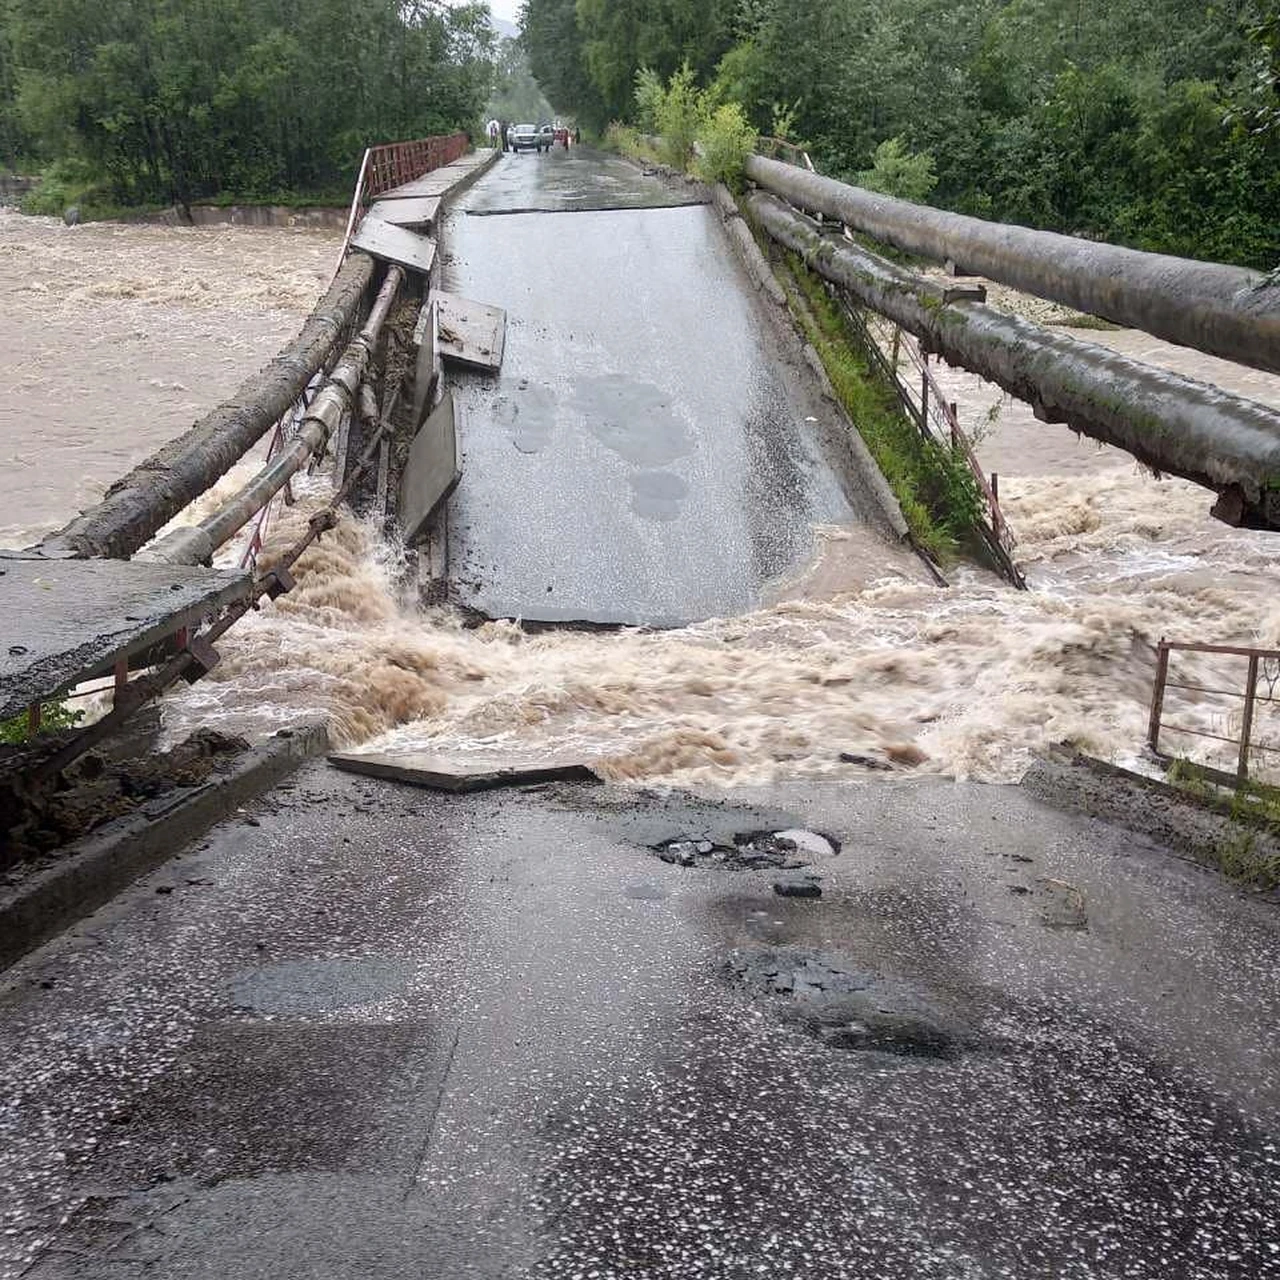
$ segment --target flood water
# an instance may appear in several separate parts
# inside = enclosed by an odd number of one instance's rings
[[[97,501],[108,484],[227,396],[299,329],[331,275],[341,240],[333,234],[265,228],[191,228],[94,223],[67,229],[59,219],[23,217],[11,208],[0,207],[0,505],[0,546],[20,546],[56,528],[76,511]]]
[[[420,611],[400,594],[395,553],[353,521],[303,558],[298,590],[238,626],[221,644],[224,662],[207,681],[173,696],[166,711],[171,735],[208,722],[255,734],[312,714],[327,717],[338,742],[380,749],[582,751],[615,780],[710,786],[903,768],[996,781],[1016,780],[1036,750],[1067,739],[1102,757],[1132,764],[1144,743],[1155,643],[1161,637],[1280,646],[1275,535],[1233,531],[1207,516],[1213,495],[1179,480],[1155,480],[1127,457],[1046,425],[969,374],[942,369],[939,377],[967,423],[980,429],[979,455],[1000,474],[1001,495],[1033,590],[1020,594],[981,570],[957,567],[946,590],[892,573],[868,586],[863,563],[842,582],[842,551],[852,540],[839,526],[820,530],[810,571],[777,589],[772,607],[671,632],[525,634],[509,622],[472,627],[450,610]],[[66,519],[123,471],[228,393],[296,331],[331,271],[337,239],[325,233],[233,228],[78,227],[0,212],[0,366],[7,394],[0,432],[0,544],[21,545]],[[1280,406],[1280,381],[1123,331],[1081,334]],[[1193,693],[1171,698],[1170,719],[1226,737],[1238,719],[1238,704]],[[1242,671],[1203,659],[1182,668],[1187,683],[1242,688]],[[1232,748],[1200,738],[1196,754],[1229,765]],[[1263,704],[1259,734],[1280,746],[1280,720]],[[283,538],[308,511],[306,500],[277,521]],[[1162,745],[1184,751],[1192,742],[1171,737]]]

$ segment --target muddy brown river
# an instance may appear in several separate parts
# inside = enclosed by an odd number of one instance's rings
[[[1152,675],[1152,645],[1161,637],[1280,645],[1275,536],[1231,530],[1208,517],[1211,494],[1180,481],[1154,479],[1125,456],[1046,425],[971,374],[943,369],[939,376],[995,471],[1032,590],[1019,594],[982,570],[956,565],[945,590],[890,572],[876,582],[840,571],[848,530],[820,529],[809,573],[778,587],[771,607],[670,632],[527,635],[508,622],[472,628],[450,610],[421,611],[398,591],[396,554],[354,521],[304,561],[301,588],[232,632],[215,676],[171,698],[166,712],[171,735],[208,721],[251,733],[321,714],[344,745],[462,751],[581,751],[612,779],[708,787],[905,768],[1001,782],[1018,779],[1034,752],[1064,739],[1123,764],[1140,761]],[[0,545],[22,546],[95,499],[108,483],[223,397],[295,332],[329,276],[338,242],[332,234],[279,229],[138,227],[102,224],[73,228],[0,209],[0,457]],[[1080,335],[1280,406],[1280,380],[1122,331]],[[1226,737],[1239,719],[1229,700],[1172,701],[1170,718]],[[1185,669],[1197,682],[1240,682],[1240,673],[1204,660]],[[1169,747],[1229,764],[1231,747],[1171,738]],[[1258,732],[1280,747],[1280,724],[1267,707]],[[278,525],[302,518],[305,502]]]

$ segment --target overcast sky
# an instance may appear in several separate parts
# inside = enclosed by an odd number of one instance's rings
[[[521,0],[490,0],[490,9],[497,17],[513,23],[518,23],[518,16]]]

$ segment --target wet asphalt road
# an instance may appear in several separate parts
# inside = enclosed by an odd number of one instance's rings
[[[1276,912],[1113,828],[1048,811],[1018,790],[931,782],[779,787],[767,798],[779,811],[581,787],[449,798],[333,773],[320,764],[7,974],[0,991],[0,1276],[327,1280],[496,1277],[625,1278],[864,1277],[1209,1280],[1279,1276],[1280,1076]],[[841,852],[813,859],[826,893],[817,901],[776,897],[771,872],[667,864],[647,847],[680,834],[723,843],[735,833],[802,823],[840,839]],[[817,991],[835,972],[842,995]]]
[[[888,543],[878,512],[842,461],[838,426],[818,393],[793,337],[765,314],[711,208],[693,204],[692,188],[673,189],[625,162],[585,150],[503,156],[445,221],[445,287],[509,312],[504,366],[499,376],[464,375],[451,381],[464,411],[461,439],[463,480],[449,507],[449,575],[453,600],[490,616],[664,625],[747,611],[759,602],[763,585],[797,570],[812,555],[815,524],[866,524],[870,543]]]

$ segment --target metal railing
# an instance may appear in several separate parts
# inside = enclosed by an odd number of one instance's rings
[[[964,459],[984,504],[987,514],[978,531],[1003,576],[1019,590],[1027,590],[1026,580],[1014,559],[1017,542],[1001,508],[994,475],[990,481],[973,451],[972,442],[960,424],[957,405],[947,400],[929,366],[928,357],[909,334],[892,325],[892,334],[885,334],[883,318],[874,317],[880,328],[875,328],[870,315],[839,294],[842,309],[858,334],[879,376],[894,390],[904,412],[928,441],[953,449]],[[904,358],[920,377],[908,380],[902,376],[901,365]]]
[[[379,195],[422,177],[428,173],[460,159],[468,150],[470,143],[467,133],[458,133],[376,146],[365,149],[350,208],[339,265],[345,256],[348,246],[368,203]]]
[[[890,338],[874,330],[866,312],[836,290],[842,308],[859,335],[880,376],[896,391],[901,407],[925,437],[949,446],[962,455],[985,505],[988,517],[979,531],[1002,575],[1020,590],[1027,590],[1026,579],[1014,560],[1017,542],[1000,506],[997,477],[988,478],[973,449],[972,443],[960,424],[956,403],[947,400],[929,368],[928,356],[910,334],[894,324]],[[779,138],[765,137],[757,140],[757,152],[816,173],[811,157],[803,147]],[[900,374],[900,361],[903,356],[919,375],[919,391]],[[846,239],[854,239],[850,227],[840,226],[840,232]],[[820,229],[825,225],[821,214],[812,215]],[[985,297],[985,290],[966,290],[977,296]],[[876,316],[882,326],[888,323]]]
[[[1236,781],[1242,783],[1248,779],[1251,755],[1259,753],[1280,756],[1280,739],[1273,743],[1263,743],[1255,733],[1259,706],[1280,704],[1277,689],[1280,684],[1280,650],[1254,647],[1166,641],[1162,638],[1157,647],[1156,670],[1149,721],[1147,744],[1153,754],[1160,756],[1159,744],[1162,732],[1181,734],[1225,743],[1237,749]],[[1165,697],[1168,690],[1224,699],[1240,704],[1238,732],[1231,733],[1233,714],[1227,713],[1224,733],[1168,721],[1165,714]],[[1175,653],[1193,653],[1224,656],[1242,660],[1246,663],[1243,688],[1221,688],[1198,682],[1170,679],[1170,657]]]

